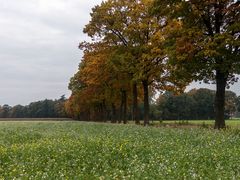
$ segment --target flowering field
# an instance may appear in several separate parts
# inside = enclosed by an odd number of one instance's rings
[[[133,125],[119,125],[88,123],[73,122],[0,122],[0,179],[108,179],[202,179],[240,179],[240,130],[236,129],[222,132],[204,129],[147,128]]]

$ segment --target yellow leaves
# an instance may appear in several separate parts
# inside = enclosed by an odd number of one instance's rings
[[[188,42],[183,39],[179,39],[177,42],[177,49],[176,49],[180,54],[185,53],[191,52],[193,48],[193,46],[191,42]]]
[[[174,33],[178,31],[182,30],[183,26],[182,20],[180,19],[174,19],[169,22],[168,23],[168,24],[165,31],[166,33],[173,32]]]
[[[183,61],[188,59],[192,59],[194,55],[195,49],[194,42],[193,44],[192,40],[186,37],[182,37],[184,38],[178,38],[176,42],[176,46],[177,58],[178,60]]]

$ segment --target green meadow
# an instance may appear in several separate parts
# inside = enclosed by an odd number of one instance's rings
[[[153,124],[156,125],[160,124],[164,125],[168,124],[185,125],[195,125],[200,126],[209,125],[209,127],[213,127],[214,125],[214,120],[184,120],[186,121],[180,120],[172,120],[168,121],[154,121]],[[226,120],[225,122],[227,127],[230,128],[239,128],[240,126],[240,119],[233,119],[229,120]]]
[[[223,131],[216,131],[211,129],[201,128],[167,128],[145,127],[133,125],[118,125],[95,123],[73,122],[0,122],[0,179],[240,179],[240,131],[237,127]]]

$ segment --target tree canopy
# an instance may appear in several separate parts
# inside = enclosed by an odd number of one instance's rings
[[[85,26],[84,31],[88,36],[92,38],[92,42],[81,42],[79,47],[83,50],[84,54],[78,71],[72,79],[69,86],[72,91],[72,95],[66,105],[68,111],[73,116],[82,119],[110,119],[114,122],[123,120],[124,124],[129,118],[127,112],[131,109],[132,118],[138,125],[139,121],[139,102],[144,104],[144,124],[149,125],[149,99],[157,91],[172,91],[175,93],[182,93],[187,85],[194,80],[202,80],[208,83],[216,83],[215,112],[215,128],[225,128],[224,116],[225,98],[225,89],[237,80],[236,74],[240,72],[240,25],[240,15],[239,11],[240,5],[239,1],[225,0],[206,0],[202,1],[194,0],[129,0],[107,0],[96,6],[92,10],[90,22]]]
[[[169,29],[168,36],[166,42],[168,45],[167,50],[170,64],[176,66],[176,71],[180,72],[181,75],[193,80],[203,80],[207,82],[211,81],[216,83],[215,113],[215,128],[225,128],[224,113],[225,88],[238,80],[235,75],[239,73],[240,61],[240,9],[240,2],[231,0],[205,0],[201,1],[195,0],[191,0],[187,1],[183,0],[178,1],[174,0],[166,1],[155,0],[155,12],[161,16],[165,16]],[[172,28],[172,23],[177,23],[179,24],[178,28]]]
[[[0,106],[0,118],[64,118],[68,117],[65,109],[65,105],[66,99],[64,95],[59,98],[60,99],[54,100],[50,100],[46,99],[41,101],[33,102],[26,106],[18,105],[12,107],[6,104],[2,106]]]

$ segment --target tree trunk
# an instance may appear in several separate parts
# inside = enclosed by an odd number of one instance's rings
[[[140,124],[139,116],[138,103],[138,97],[137,84],[134,82],[132,86],[132,96],[133,100],[132,109],[132,120],[135,121],[136,124]]]
[[[87,121],[90,121],[91,115],[91,113],[90,108],[87,112]]]
[[[226,74],[223,73],[218,70],[217,69],[216,76],[216,88],[215,105],[215,129],[222,129],[226,127],[225,122],[224,114],[225,106],[225,93],[226,83],[227,81]]]
[[[125,91],[124,90],[122,95],[123,97],[123,123],[126,124],[127,124],[127,92]]]
[[[118,122],[119,124],[122,123],[123,113],[123,102],[121,99],[121,104],[119,109],[118,110]]]
[[[116,123],[117,121],[117,117],[116,108],[114,103],[112,103],[112,114],[111,121],[112,123]]]
[[[148,82],[147,80],[143,80],[142,82],[144,91],[144,126],[150,125],[149,124],[149,93],[148,86]]]
[[[105,100],[103,100],[102,105],[102,114],[103,120],[102,118],[103,122],[107,122],[107,109],[106,105]]]
[[[103,110],[101,102],[98,106],[97,114],[97,118],[99,122],[102,122],[103,120],[103,111],[101,110]]]
[[[121,91],[121,103],[119,111],[119,117],[118,122],[119,124],[122,123],[123,115],[123,108],[124,104],[123,95],[123,91]]]
[[[124,125],[126,123],[127,109],[127,94],[126,90],[122,90],[121,93],[121,102],[120,113],[120,117],[118,122],[121,123],[123,120]]]

